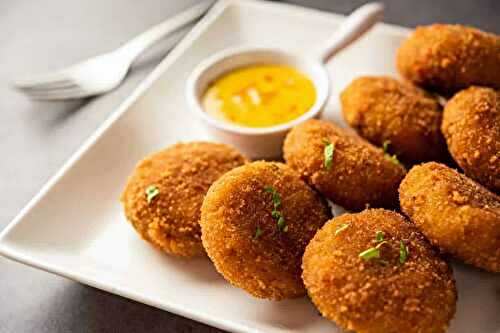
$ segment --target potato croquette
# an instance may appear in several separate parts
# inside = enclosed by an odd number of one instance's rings
[[[415,227],[402,216],[394,212],[382,209],[369,209],[359,213],[342,215],[329,221],[314,237],[306,249],[303,259],[303,279],[310,297],[322,315],[335,322],[344,329],[361,333],[438,333],[445,332],[456,310],[457,293],[451,268],[441,259]]]
[[[136,230],[144,239],[167,253],[187,257],[203,254],[204,252],[201,242],[201,230],[199,225],[200,209],[204,197],[211,184],[226,172],[245,163],[247,159],[234,149],[225,145],[206,142],[178,143],[154,154],[139,162],[128,181],[121,197],[126,216]]]
[[[352,127],[363,137],[372,143],[378,146],[388,145],[389,151],[399,157],[404,161],[411,164],[431,160],[441,160],[448,155],[445,142],[440,130],[442,115],[442,108],[437,100],[422,90],[408,83],[398,81],[389,77],[372,77],[366,76],[354,80],[341,94],[342,113],[347,123]]]
[[[306,294],[301,277],[301,260],[305,247],[316,232],[330,217],[330,212],[325,202],[301,180],[297,173],[282,163],[262,162],[255,162],[229,171],[210,187],[202,206],[201,224],[203,245],[218,271],[232,284],[257,297],[275,300],[297,297]]]
[[[299,172],[304,179],[330,200],[348,210],[358,211],[363,209],[367,206],[391,208],[397,206],[397,189],[406,172],[405,168],[394,158],[386,154],[380,149],[372,145],[356,135],[350,133],[331,123],[318,120],[310,120],[293,128],[287,136],[284,143],[284,157],[288,165]]]
[[[495,192],[500,194],[500,91],[482,87],[471,87],[456,94],[446,105],[443,117],[442,130],[447,141],[448,147],[454,159],[463,170],[465,174]]]
[[[401,75],[415,84],[432,91],[448,95],[472,85],[481,85],[500,88],[500,37],[474,28],[458,25],[435,24],[427,26],[417,27],[411,36],[403,42],[397,53],[397,67]]]
[[[430,162],[412,168],[401,184],[399,191],[402,211],[410,218],[430,241],[444,252],[475,266],[494,272],[500,272],[500,198],[496,195],[467,177],[448,167],[434,162]]]

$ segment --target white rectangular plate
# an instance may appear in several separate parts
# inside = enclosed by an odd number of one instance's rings
[[[201,126],[188,110],[184,96],[186,78],[195,65],[218,50],[241,44],[284,47],[299,53],[307,52],[331,34],[342,20],[342,16],[286,5],[256,1],[221,0],[146,80],[71,158],[0,236],[0,253],[7,257],[71,279],[233,332],[341,332],[334,324],[320,317],[307,298],[280,302],[258,300],[231,286],[217,273],[207,259],[183,260],[164,255],[141,240],[125,220],[118,198],[127,176],[139,159],[152,152],[175,142],[206,138]],[[408,30],[386,25],[379,25],[357,43],[336,57],[328,66],[333,80],[333,95],[325,113],[326,118],[341,122],[338,103],[338,93],[352,79],[363,74],[382,74],[395,75],[394,57],[397,47]],[[497,276],[454,264],[459,292],[458,311],[450,329],[451,333],[500,332],[500,280]]]

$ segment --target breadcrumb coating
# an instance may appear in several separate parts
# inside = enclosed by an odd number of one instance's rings
[[[435,24],[427,26],[417,27],[411,36],[403,42],[397,53],[397,67],[401,75],[416,84],[432,91],[448,95],[472,85],[481,85],[500,88],[500,36],[473,28],[459,25]]]
[[[139,162],[133,173],[129,178],[121,198],[127,218],[142,238],[164,251],[171,254],[186,257],[200,255],[204,253],[201,241],[201,230],[199,225],[200,209],[204,197],[211,184],[226,172],[245,163],[247,159],[234,149],[226,145],[206,142],[177,143],[176,144],[154,154]],[[157,188],[158,194],[148,202],[146,193],[146,189],[152,185]]]
[[[377,146],[382,146],[385,142],[389,142],[389,151],[404,161],[411,164],[431,160],[444,160],[448,156],[446,144],[440,130],[442,115],[442,108],[437,99],[409,83],[399,81],[393,78],[385,76],[366,76],[355,79],[340,95],[344,120],[363,137]]]
[[[372,145],[356,135],[352,134],[329,122],[313,119],[298,125],[291,130],[284,141],[284,157],[288,165],[299,172],[304,179],[330,200],[348,210],[359,211],[369,206],[390,208],[398,206],[397,189],[406,172],[405,167],[384,155],[382,150]],[[331,143],[334,147],[331,169],[326,169],[324,154],[325,142]]]
[[[369,209],[359,213],[342,215],[331,220],[318,232],[307,247],[303,259],[303,279],[309,295],[321,314],[327,318],[336,322],[342,328],[360,333],[438,333],[445,332],[456,310],[457,291],[451,268],[441,259],[415,227],[401,215],[384,209]],[[382,233],[384,242],[380,247],[380,257],[367,260],[360,257],[360,253],[381,243],[375,239],[378,233]],[[400,252],[401,242],[407,247],[408,255],[404,263],[400,262]]]
[[[203,246],[219,272],[233,285],[243,289],[255,297],[277,300],[297,297],[306,293],[301,279],[301,261],[304,249],[316,232],[331,216],[330,212],[325,202],[299,178],[297,173],[282,163],[264,162],[254,162],[228,172],[210,187],[203,204],[201,222]],[[268,186],[276,190],[280,197],[279,210],[287,227],[280,229],[276,219],[272,216],[274,207],[272,194],[265,190]]]
[[[447,141],[448,147],[454,159],[463,170],[465,174],[495,192],[500,194],[500,90],[482,87],[471,87],[456,94],[446,105],[443,117],[442,130]]]
[[[472,180],[452,169],[441,164],[430,162],[412,168],[401,184],[399,191],[402,211],[410,218],[430,241],[442,251],[477,267],[494,272],[500,272],[500,197],[496,195]]]

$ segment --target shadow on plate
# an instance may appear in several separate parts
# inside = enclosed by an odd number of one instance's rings
[[[279,301],[281,302],[262,301],[262,305],[260,305],[258,316],[258,320],[266,323],[267,325],[274,326],[285,331],[308,332],[314,332],[316,327],[322,327],[324,330],[323,323],[319,326],[317,326],[319,321],[323,321],[327,322],[327,319],[321,318],[321,314],[316,309],[307,297],[303,297],[298,299]],[[332,322],[330,332],[335,333],[343,333],[344,331],[339,328]],[[317,318],[322,320],[310,320],[310,318]]]
[[[134,253],[143,258],[148,258],[149,264],[157,267],[163,271],[163,274],[168,274],[172,271],[183,276],[183,280],[189,282],[208,284],[224,284],[228,283],[224,279],[216,270],[208,256],[202,256],[194,258],[181,258],[170,255],[156,248],[140,238],[132,229],[126,238],[130,253]]]
[[[449,331],[451,333],[466,333],[475,332],[496,333],[500,331],[500,278],[498,274],[491,273],[477,269],[459,262],[453,260],[452,264],[457,285],[458,294],[457,313],[451,324]]]

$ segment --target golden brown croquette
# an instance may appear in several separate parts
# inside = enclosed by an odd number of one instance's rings
[[[430,241],[444,252],[475,266],[494,272],[500,272],[500,198],[496,195],[467,177],[448,167],[434,162],[430,162],[412,168],[401,184],[399,191],[402,211],[410,218]]]
[[[382,150],[372,145],[353,133],[352,134],[331,123],[319,120],[310,120],[293,128],[286,138],[284,145],[284,157],[288,165],[299,172],[304,179],[330,200],[346,209],[356,211],[363,210],[366,206],[391,208],[397,206],[397,189],[406,172],[404,167],[395,159],[384,154]],[[327,150],[331,149],[331,155]]]
[[[344,120],[363,137],[377,146],[387,145],[390,152],[396,155],[404,161],[411,164],[431,160],[442,160],[448,156],[446,144],[440,130],[442,115],[442,108],[437,99],[409,83],[399,81],[393,78],[384,76],[377,77],[373,76],[365,76],[354,80],[340,95]]]
[[[305,292],[301,277],[301,260],[305,247],[318,229],[329,219],[330,213],[326,203],[302,181],[297,173],[282,163],[264,162],[254,162],[228,172],[210,187],[202,206],[201,224],[203,245],[218,271],[232,284],[257,297],[277,300],[302,296]]]
[[[412,224],[399,214],[383,209],[369,209],[359,213],[342,215],[331,220],[316,234],[306,249],[303,259],[303,279],[310,297],[322,315],[338,324],[342,328],[359,333],[440,333],[445,332],[456,310],[457,293],[451,268],[436,253],[431,246]]]
[[[447,141],[448,147],[454,159],[463,170],[465,174],[495,192],[500,194],[500,90],[482,87],[471,87],[456,94],[446,105],[443,117],[442,130]]]
[[[481,85],[500,88],[500,37],[494,34],[485,32],[474,28],[458,25],[435,24],[427,26],[417,27],[411,36],[403,42],[397,53],[397,67],[401,75],[415,84],[433,91],[448,95],[472,85]]]
[[[226,145],[206,142],[189,142],[176,144],[154,154],[139,162],[129,179],[121,197],[126,216],[139,234],[147,241],[168,253],[180,256],[189,257],[204,253],[201,241],[201,232],[199,224],[200,214],[200,209],[204,197],[211,184],[226,172],[245,163],[247,159],[234,149]]]

